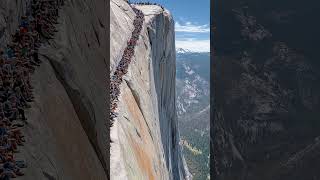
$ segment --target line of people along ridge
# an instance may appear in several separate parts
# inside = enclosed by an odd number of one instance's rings
[[[38,56],[38,50],[42,43],[53,38],[55,32],[57,32],[54,25],[58,24],[58,9],[64,4],[64,0],[32,0],[27,6],[27,11],[25,16],[20,17],[20,22],[19,27],[11,37],[11,42],[7,44],[4,48],[0,49],[0,180],[8,180],[15,177],[24,175],[22,168],[27,168],[27,163],[23,160],[17,160],[14,154],[19,153],[18,147],[23,145],[25,139],[21,128],[28,124],[25,115],[25,110],[31,107],[30,104],[34,99],[33,92],[33,88],[30,81],[30,75],[34,72],[36,67],[40,65],[41,61]]]

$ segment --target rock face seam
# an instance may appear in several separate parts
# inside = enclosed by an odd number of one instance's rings
[[[110,151],[111,153],[111,179],[119,180],[138,179],[148,179],[170,180],[189,179],[186,174],[183,161],[183,156],[180,150],[181,147],[178,142],[179,136],[178,130],[176,125],[177,121],[175,109],[175,89],[174,91],[175,68],[174,22],[169,12],[157,5],[149,4],[141,4],[131,5],[123,0],[112,0],[110,17],[111,21],[110,25],[111,33],[111,55],[110,68],[111,72],[116,71],[120,59],[127,46],[126,42],[130,40],[133,26],[131,25],[135,18],[134,8],[141,10],[145,17],[141,32],[140,37],[134,50],[134,56],[130,64],[123,77],[127,83],[122,83],[120,87],[121,91],[117,104],[117,111],[118,115],[112,127],[110,133],[112,142]]]
[[[14,155],[28,163],[22,179],[26,180],[41,179],[89,180],[87,179],[102,180],[109,179],[104,171],[103,164],[92,142],[97,140],[106,162],[108,153],[105,149],[109,144],[108,130],[105,126],[107,114],[105,110],[107,98],[105,94],[106,70],[110,67],[104,65],[108,58],[106,50],[109,46],[107,30],[103,27],[107,21],[107,1],[89,0],[66,1],[65,6],[59,9],[57,19],[50,17],[54,21],[55,31],[48,42],[45,37],[39,48],[39,58],[42,62],[39,67],[34,66],[35,70],[30,79],[33,90],[34,102],[30,103],[31,107],[25,110],[28,124],[21,129],[26,141],[23,146],[19,146],[19,153]],[[0,38],[0,48],[4,49],[7,44],[11,44],[11,35],[15,34],[16,29],[21,23],[22,15],[32,13],[30,4],[34,2],[45,4],[55,3],[62,0],[45,1],[41,0],[1,0],[0,5],[0,30],[3,30],[3,34]],[[62,81],[65,81],[72,89],[67,89]],[[60,64],[60,66],[54,65],[50,61]],[[77,101],[81,101],[78,106],[74,106]],[[50,23],[49,31],[53,30]],[[60,74],[64,80],[59,79]],[[87,125],[82,125],[84,120]],[[44,14],[41,18],[47,18]],[[43,27],[45,32],[47,28]]]
[[[111,77],[110,84],[110,90],[111,100],[110,105],[111,103],[110,116],[110,124],[112,125],[114,120],[117,116],[116,112],[115,112],[117,108],[118,97],[120,94],[120,86],[122,82],[122,78],[127,72],[131,59],[134,55],[134,49],[139,38],[143,23],[144,19],[144,14],[139,10],[133,7],[133,11],[136,13],[136,17],[133,24],[134,26],[134,30],[126,48],[118,65],[115,72],[114,73]]]
[[[18,153],[18,146],[22,146],[26,142],[21,128],[28,124],[25,114],[25,110],[32,107],[28,104],[34,101],[34,94],[33,87],[30,82],[30,77],[35,71],[37,66],[40,66],[41,62],[38,57],[38,48],[45,43],[55,35],[59,9],[64,4],[57,1],[50,4],[45,2],[39,3],[39,1],[34,0],[32,1],[26,2],[26,9],[27,13],[23,13],[18,19],[19,27],[11,37],[4,52],[1,48],[0,64],[1,98],[0,106],[1,114],[0,120],[1,122],[1,145],[5,147],[1,153],[2,160],[4,164],[3,171],[8,172],[4,174],[1,174],[1,178],[9,179],[12,176],[23,176],[24,174],[19,168],[27,168],[27,164],[24,160],[16,161],[14,154]],[[42,14],[42,20],[37,16],[41,8],[46,9],[50,7],[56,12],[48,11]],[[0,34],[0,40],[6,31],[6,27],[2,27]],[[20,13],[25,8],[21,2],[19,9]],[[9,152],[13,153],[11,157],[7,154]],[[45,24],[48,29],[43,29]],[[21,123],[13,122],[14,121],[21,121]],[[50,25],[48,19],[50,18]]]
[[[64,87],[70,99],[77,114],[81,124],[87,135],[89,140],[95,151],[104,169],[108,176],[109,175],[109,171],[107,168],[106,162],[105,162],[101,151],[98,145],[97,134],[96,130],[95,129],[95,121],[96,123],[94,112],[93,114],[93,110],[92,103],[91,105],[89,100],[85,103],[81,100],[86,99],[86,98],[80,95],[80,92],[72,88],[65,79],[63,75],[64,73],[62,72],[63,68],[63,66],[57,62],[54,61],[44,55],[48,60],[53,68],[54,71],[57,77],[60,82]],[[89,109],[91,109],[91,113],[89,113],[88,107],[84,104],[86,104],[90,107]],[[94,115],[92,119],[90,114]]]

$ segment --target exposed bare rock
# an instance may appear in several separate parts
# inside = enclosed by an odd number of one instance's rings
[[[23,129],[26,141],[17,157],[26,160],[28,166],[22,179],[32,180],[37,179],[90,180],[106,180],[109,173],[113,179],[187,179],[187,169],[180,150],[175,107],[175,66],[174,23],[168,11],[163,11],[159,6],[136,6],[146,14],[146,21],[139,40],[134,59],[130,66],[124,82],[121,86],[121,95],[119,104],[120,115],[116,120],[111,133],[113,143],[111,149],[111,157],[112,169],[117,171],[109,172],[107,150],[109,142],[107,103],[107,68],[113,71],[122,54],[133,27],[132,23],[134,14],[130,6],[124,0],[112,0],[110,14],[111,28],[111,55],[110,68],[106,64],[107,60],[106,49],[110,47],[107,38],[107,1],[93,0],[82,0],[80,1],[67,1],[60,11],[56,34],[53,40],[43,44],[39,51],[40,59],[44,62],[36,71],[32,78],[35,99],[27,113],[28,123]],[[8,41],[10,36],[18,26],[19,17],[26,13],[28,1],[13,1],[5,0],[0,2],[0,40],[2,48]]]
[[[216,16],[217,26],[214,39],[215,51],[213,74],[214,102],[215,109],[214,113],[213,148],[215,179],[220,180],[297,180],[302,179],[307,180],[320,179],[320,174],[317,168],[320,162],[319,145],[318,141],[320,126],[319,119],[320,95],[319,52],[319,47],[314,45],[320,40],[317,33],[310,34],[306,29],[319,30],[320,26],[314,24],[318,11],[311,13],[306,13],[310,7],[318,7],[318,1],[308,2],[303,9],[298,1],[238,1],[226,0]],[[270,14],[276,11],[279,16],[270,18]],[[282,15],[286,17],[283,21],[279,21]]]
[[[59,13],[59,23],[57,27],[58,31],[53,40],[43,45],[39,51],[40,57],[43,62],[31,79],[34,87],[35,102],[31,104],[32,108],[26,112],[29,124],[24,127],[24,133],[27,141],[18,156],[26,160],[28,166],[22,179],[62,179],[67,180],[78,179],[89,180],[87,179],[102,180],[107,179],[108,171],[108,155],[106,150],[109,142],[107,120],[106,79],[107,81],[106,50],[109,46],[107,39],[107,1],[91,0],[83,0],[79,1],[67,1]],[[0,41],[2,46],[8,42],[10,36],[18,26],[19,17],[26,13],[27,5],[30,1],[13,1],[5,0],[0,2]]]
[[[115,120],[113,127],[111,129],[111,140],[113,141],[111,145],[111,179],[146,179],[150,180],[155,179],[188,179],[179,142],[179,135],[177,127],[177,118],[175,108],[175,56],[174,33],[174,23],[171,16],[167,10],[162,10],[159,6],[151,5],[142,6],[137,4],[135,7],[141,10],[145,15],[145,21],[139,40],[135,49],[135,54],[129,66],[128,72],[124,77],[124,81],[121,85],[118,107],[119,116]],[[133,28],[132,24],[134,17],[133,11],[125,1],[121,0],[111,0],[111,7],[111,72],[113,72],[123,53],[123,51],[126,46],[126,41],[130,38]]]

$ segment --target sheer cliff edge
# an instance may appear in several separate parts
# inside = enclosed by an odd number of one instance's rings
[[[52,39],[42,44],[39,50],[39,57],[43,63],[36,69],[31,79],[31,83],[34,89],[34,102],[30,103],[31,107],[26,113],[28,123],[22,129],[26,141],[17,154],[17,158],[25,161],[28,167],[23,170],[25,175],[16,179],[33,180],[47,179],[80,180],[106,180],[108,172],[107,162],[108,158],[107,148],[109,141],[109,133],[106,124],[108,114],[106,110],[107,104],[107,92],[106,88],[107,70],[106,62],[108,59],[106,49],[110,47],[107,38],[108,8],[107,1],[93,0],[82,0],[80,1],[65,1],[64,5],[59,10],[58,24],[56,25],[57,31]],[[19,26],[19,18],[30,10],[31,0],[0,0],[0,44],[1,48],[11,41],[11,36]]]
[[[175,45],[174,22],[169,12],[159,6],[153,5],[129,5],[126,1],[120,0],[111,0],[110,23],[111,37],[111,51],[110,70],[113,74],[121,58],[128,41],[134,28],[133,22],[135,18],[135,14],[131,6],[141,10],[145,16],[145,20],[130,65],[121,85],[118,106],[118,114],[111,129],[111,158],[110,162],[111,170],[111,179],[144,179],[148,180],[157,179],[172,179],[176,180],[181,179],[190,179],[188,171],[181,150],[179,143],[179,136],[175,103]]]

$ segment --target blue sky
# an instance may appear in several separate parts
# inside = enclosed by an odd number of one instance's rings
[[[173,16],[175,21],[176,41],[176,48],[182,48],[200,52],[201,51],[210,52],[210,0],[149,0],[149,2],[155,2],[161,4],[170,11]],[[135,0],[131,0],[131,2],[147,2],[145,1]]]

